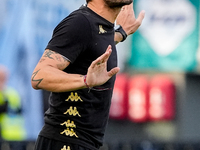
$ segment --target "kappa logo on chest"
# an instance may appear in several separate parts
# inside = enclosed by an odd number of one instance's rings
[[[104,29],[103,30],[103,26],[101,25],[99,25],[99,34],[103,34],[108,32]]]

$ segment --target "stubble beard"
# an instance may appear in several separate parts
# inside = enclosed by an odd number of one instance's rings
[[[113,8],[120,8],[124,6],[124,5],[128,5],[132,3],[134,1],[132,0],[104,0],[105,2],[108,6],[108,7]]]

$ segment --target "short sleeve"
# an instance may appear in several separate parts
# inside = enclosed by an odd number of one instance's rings
[[[80,53],[86,49],[87,49],[88,43],[90,40],[92,34],[91,33],[91,28],[89,23],[87,19],[83,14],[79,13],[72,13],[57,25],[57,26],[54,30],[52,38],[49,42],[46,48],[56,52],[66,57],[72,64],[80,54]]]

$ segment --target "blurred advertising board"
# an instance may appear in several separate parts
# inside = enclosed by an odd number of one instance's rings
[[[132,37],[132,41],[131,54],[128,63],[130,67],[135,69],[142,70],[170,71],[177,71],[186,72],[195,71],[197,67],[197,53],[199,46],[199,33],[200,27],[199,21],[200,15],[199,4],[199,0],[135,0],[134,3],[136,18],[141,10],[145,10],[146,14],[142,24],[139,29]]]

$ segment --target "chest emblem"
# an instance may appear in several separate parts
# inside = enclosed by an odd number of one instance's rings
[[[108,32],[107,31],[103,29],[102,25],[99,25],[99,34],[103,34]]]

